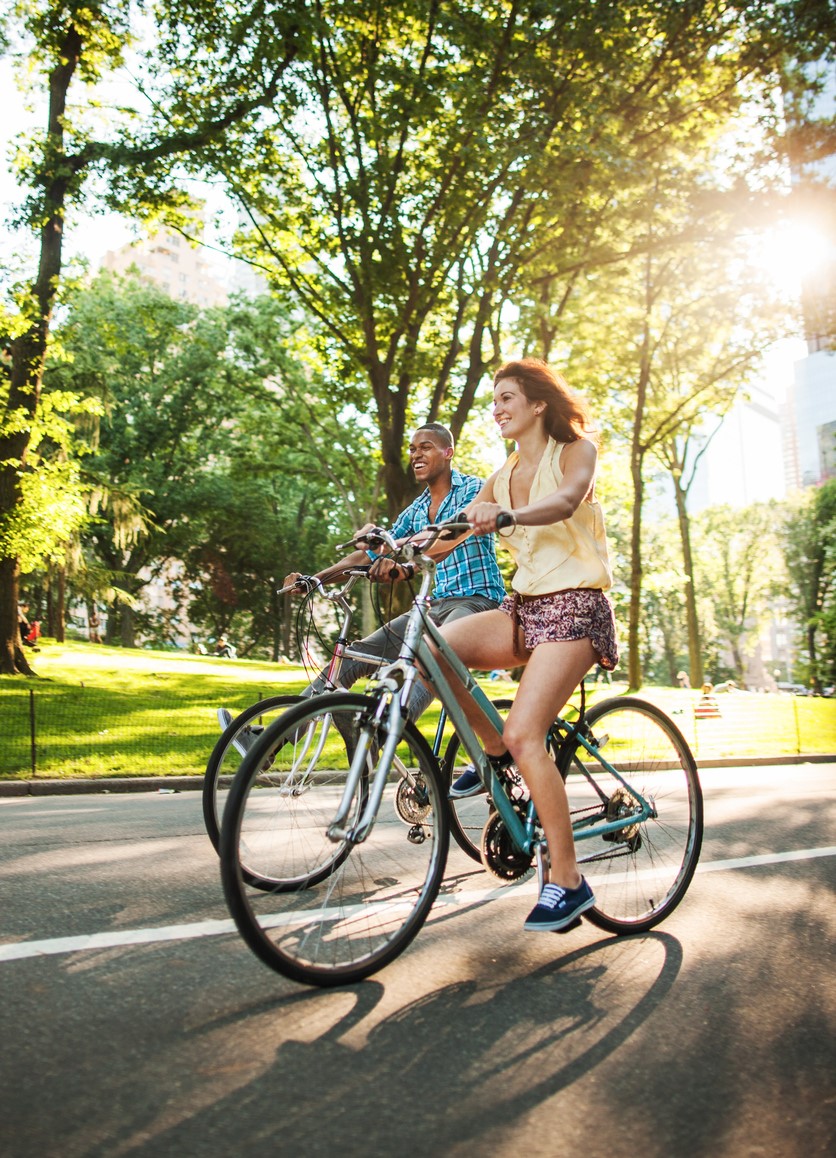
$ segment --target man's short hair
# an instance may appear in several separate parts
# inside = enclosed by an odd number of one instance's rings
[[[453,434],[448,428],[441,424],[436,422],[427,422],[416,427],[415,433],[426,430],[431,432],[445,445],[454,449],[455,444]]]

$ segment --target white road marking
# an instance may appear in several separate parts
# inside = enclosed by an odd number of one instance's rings
[[[0,963],[24,959],[133,945],[192,939],[227,934],[235,931],[235,924],[230,918],[162,927],[116,931],[0,945]],[[699,863],[696,873],[706,873],[836,856],[836,845],[819,848],[796,850]],[[517,897],[519,892],[504,885],[489,889],[440,893],[435,906],[466,906],[501,898]],[[283,918],[277,918],[276,924],[284,923]]]

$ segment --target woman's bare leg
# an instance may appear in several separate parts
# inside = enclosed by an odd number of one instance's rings
[[[490,610],[447,623],[439,630],[464,665],[470,669],[485,670],[518,666],[527,662],[529,653],[521,646],[522,654],[515,654],[513,644],[513,625],[509,616],[500,610]],[[470,695],[466,693],[442,658],[436,653],[437,658],[468,721],[489,755],[500,755],[507,750],[507,742],[496,730]]]
[[[564,783],[545,747],[545,738],[549,727],[586,674],[599,659],[589,639],[539,644],[532,653],[514,654],[513,625],[509,616],[500,611],[489,611],[446,625],[441,632],[465,665],[476,670],[518,666],[523,661],[526,665],[514,703],[508,715],[501,738],[469,695],[463,695],[459,702],[468,720],[489,754],[498,755],[508,749],[531,793],[549,850],[550,882],[569,888],[577,887],[581,880],[576,861],[568,802]]]
[[[564,783],[545,748],[544,741],[548,728],[597,658],[589,639],[539,644],[535,649],[524,672],[516,697],[505,724],[504,739],[531,793],[549,850],[551,882],[567,888],[576,888],[581,880],[577,865],[567,796]]]

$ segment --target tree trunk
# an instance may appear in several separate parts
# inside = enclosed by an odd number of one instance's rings
[[[30,676],[36,675],[24,654],[20,635],[18,617],[19,581],[19,571],[17,560],[9,558],[0,559],[0,674],[20,674]]]
[[[61,48],[61,63],[50,73],[47,147],[54,157],[50,175],[42,191],[43,219],[40,236],[40,253],[38,273],[30,292],[27,314],[32,320],[27,329],[10,342],[11,359],[7,413],[19,413],[24,419],[13,432],[0,436],[0,527],[11,519],[20,502],[20,474],[25,467],[31,438],[31,425],[38,408],[50,321],[62,267],[62,245],[65,204],[69,182],[74,178],[64,153],[64,121],[67,92],[78,62],[81,49],[81,38],[75,28],[69,28]],[[7,673],[17,671],[32,674],[17,642],[19,637],[17,618],[19,560],[8,558],[0,561],[0,606],[5,610],[0,617],[0,669]]]
[[[633,502],[631,538],[630,596],[628,626],[628,683],[630,691],[640,689],[642,682],[642,670],[640,649],[641,597],[642,571],[641,548],[641,515],[643,496],[642,460],[640,455],[634,454],[631,464],[631,472],[633,484]]]
[[[58,582],[57,597],[55,611],[55,631],[54,636],[59,643],[65,643],[66,607],[66,568],[61,566],[58,571]]]
[[[109,646],[115,645],[119,629],[119,606],[115,603],[111,603],[108,608],[107,612],[105,628],[105,644]]]
[[[666,628],[664,622],[661,626],[661,630],[663,645],[663,653],[669,677],[669,682],[673,687],[677,687],[677,656],[672,632]]]
[[[55,613],[53,593],[53,573],[50,566],[47,571],[46,594],[46,609],[47,621],[46,634],[54,639],[56,634],[55,619]]]
[[[282,608],[281,621],[281,634],[279,644],[279,653],[288,658],[292,658],[291,645],[291,631],[293,615],[293,601],[291,593],[287,593],[281,597]]]
[[[132,607],[126,604],[121,607],[120,624],[120,632],[121,646],[125,648],[136,648],[135,633],[135,615]]]
[[[806,631],[806,638],[810,675],[810,682],[814,691],[819,695],[822,691],[816,643],[817,623],[808,623]]]
[[[628,631],[628,690],[638,690],[642,684],[642,669],[640,648],[641,596],[643,570],[642,565],[641,542],[643,495],[643,468],[646,448],[643,444],[643,429],[650,377],[651,353],[651,337],[649,323],[651,311],[651,284],[650,259],[648,254],[648,268],[646,274],[646,289],[647,301],[639,360],[635,414],[631,440],[630,466],[633,489],[633,505],[631,531],[631,562]]]
[[[672,473],[681,541],[681,545],[685,578],[686,618],[688,637],[689,671],[691,686],[695,688],[701,687],[704,682],[701,634],[697,611],[693,559],[690,538],[690,521],[686,504],[686,495],[681,485],[681,477]]]

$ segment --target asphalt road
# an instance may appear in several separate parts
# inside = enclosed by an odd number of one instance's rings
[[[616,940],[587,924],[567,936],[525,934],[520,927],[535,894],[535,882],[502,889],[457,851],[451,851],[447,888],[461,892],[461,905],[439,906],[408,952],[375,977],[348,990],[320,991],[298,986],[264,967],[229,928],[214,853],[204,835],[198,793],[5,798],[0,801],[0,1091],[0,1154],[5,1158],[222,1155],[505,1156],[803,1156],[836,1154],[836,990],[833,971],[836,865],[836,764],[706,771],[706,837],[699,871],[681,908],[649,935]]]

